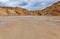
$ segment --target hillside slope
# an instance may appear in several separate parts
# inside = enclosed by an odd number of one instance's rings
[[[53,4],[53,5],[48,7],[43,10],[41,11],[43,11],[43,15],[47,15],[50,16],[48,15],[53,16],[60,16],[60,1],[57,2]]]
[[[60,16],[60,1],[57,2],[50,6],[42,10],[29,11],[29,10],[23,8],[15,7],[0,7],[0,16]]]

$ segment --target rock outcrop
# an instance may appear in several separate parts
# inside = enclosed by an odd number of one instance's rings
[[[60,1],[57,2],[50,6],[42,10],[29,11],[29,10],[23,8],[15,7],[0,7],[0,16],[60,16]]]
[[[29,15],[29,11],[25,9],[16,7],[0,7],[0,16],[19,16],[23,15],[21,16],[25,15]]]
[[[43,11],[43,15],[46,16],[60,16],[60,1],[53,4],[53,5],[48,7],[43,10],[41,11]]]

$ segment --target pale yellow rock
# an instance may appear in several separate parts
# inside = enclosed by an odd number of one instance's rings
[[[0,39],[60,39],[60,17],[0,17]],[[1,28],[1,26],[2,26],[2,27]]]

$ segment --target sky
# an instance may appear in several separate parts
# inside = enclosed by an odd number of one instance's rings
[[[56,0],[0,0],[0,6],[4,6],[15,7],[20,7],[25,8],[31,10],[41,10],[51,5],[56,2],[58,1]]]

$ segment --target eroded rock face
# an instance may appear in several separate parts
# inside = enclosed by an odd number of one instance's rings
[[[26,15],[29,15],[29,11],[25,9],[16,7],[0,7],[0,16],[19,16],[24,15],[22,16]]]
[[[60,1],[56,3],[51,6],[50,6],[45,9],[41,11],[43,11],[43,15],[46,16],[60,16]]]
[[[0,9],[0,16],[6,16],[7,14],[7,9],[1,8]]]
[[[60,16],[60,1],[57,2],[53,4],[53,5],[46,8],[42,10],[29,11],[29,10],[17,7],[0,7],[0,16]]]

